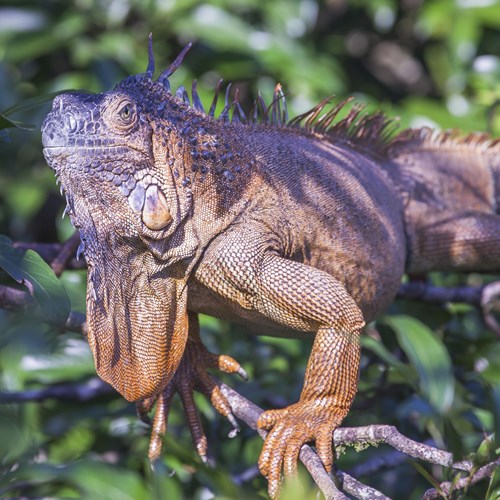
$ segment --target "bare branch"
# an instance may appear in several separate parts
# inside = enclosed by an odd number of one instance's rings
[[[477,307],[481,310],[484,322],[500,339],[500,325],[492,313],[492,309],[498,305],[498,300],[500,296],[500,282],[495,282],[479,287],[472,287],[464,286],[448,288],[433,286],[423,282],[409,282],[401,285],[398,294],[399,298],[421,301],[434,304],[444,304],[450,302],[460,302],[470,304]]]
[[[454,462],[452,454],[426,444],[419,443],[400,434],[395,427],[384,425],[372,425],[355,428],[337,428],[334,433],[335,446],[360,444],[371,445],[385,443],[408,456],[433,464],[471,473],[454,484],[446,482],[441,485],[441,489],[446,493],[466,488],[481,480],[491,476],[500,465],[500,459],[485,466],[474,472],[472,461],[467,460]],[[327,500],[347,499],[344,492],[357,498],[388,500],[386,496],[378,490],[363,484],[345,472],[337,470],[333,474],[333,478],[326,472],[320,459],[310,446],[304,444],[298,456]],[[11,393],[0,393],[0,403],[18,403],[30,401],[40,401],[50,398],[63,400],[84,401],[113,392],[113,388],[96,377],[83,384],[60,384],[43,389]],[[231,405],[233,413],[250,427],[256,430],[263,439],[267,432],[257,428],[257,421],[263,410],[224,384],[220,384],[220,389]],[[438,498],[440,494],[435,488],[426,492],[424,499]]]
[[[311,475],[313,479],[322,492],[326,499],[345,499],[346,497],[339,489],[325,469],[321,461],[315,452],[307,445],[303,445],[300,452],[299,458]],[[229,402],[233,413],[250,427],[256,430],[263,439],[268,433],[257,428],[257,421],[259,416],[263,410],[224,384],[220,384],[220,389]],[[343,482],[343,487],[347,493],[352,493],[345,488],[346,484],[352,484],[352,488],[360,486],[357,490],[360,498],[385,498],[383,494],[374,489],[361,484],[346,474],[340,474],[338,483]]]
[[[96,377],[95,377],[83,383],[79,384],[58,384],[46,388],[34,390],[29,390],[17,392],[0,392],[0,404],[15,403],[20,403],[36,401],[42,401],[48,399],[54,399],[84,402],[100,396],[114,392],[114,389],[108,384]]]
[[[472,462],[467,460],[454,462],[452,454],[429,445],[417,442],[401,435],[394,426],[374,425],[364,427],[335,429],[334,442],[337,447],[344,445],[385,443],[407,456],[433,464],[469,473],[467,477],[462,478],[455,483],[441,483],[441,490],[447,494],[453,491],[466,488],[482,479],[490,477],[500,464],[500,459],[474,471]],[[493,303],[500,295],[500,283],[493,283],[484,287],[465,287],[447,288],[430,286],[424,283],[412,283],[402,284],[398,297],[438,304],[450,302],[463,302],[481,308],[486,322],[493,330],[500,334],[500,327],[491,313]],[[343,491],[358,498],[383,499],[387,498],[383,493],[361,483],[343,471],[335,471],[332,478],[325,470],[321,461],[311,447],[303,445],[299,457],[324,495],[328,499],[346,499]],[[82,385],[63,384],[42,389],[15,393],[0,393],[0,403],[32,401],[39,401],[50,398],[84,401],[113,390],[108,385],[96,378]],[[36,251],[51,264],[57,275],[65,269],[80,269],[85,267],[85,261],[78,262],[71,257],[80,238],[76,234],[62,245],[58,244],[15,244],[19,248],[30,248]],[[267,433],[257,428],[257,420],[263,410],[223,384],[221,390],[230,403],[235,415],[265,438]],[[0,285],[0,307],[10,310],[24,310],[37,304],[28,293],[11,287]],[[85,314],[71,312],[65,324],[55,326],[86,335]],[[424,498],[438,498],[441,493],[434,488],[426,492]],[[36,307],[35,312],[41,320],[50,323]]]
[[[481,299],[483,292],[483,287],[472,287],[464,286],[448,288],[435,286],[430,285],[424,282],[410,282],[401,284],[398,294],[399,298],[421,301],[434,304],[444,304],[448,302],[462,302],[477,306],[481,306]]]
[[[395,468],[408,461],[408,456],[404,453],[391,448],[384,450],[379,450],[378,453],[371,456],[365,461],[351,467],[348,472],[355,477],[368,476],[372,476],[383,471],[395,469]],[[433,442],[431,439],[424,441],[424,444],[433,446]]]
[[[383,493],[360,482],[348,474],[344,472],[338,472],[337,475],[341,477],[342,481],[343,489],[347,492],[354,497],[359,499],[376,500],[389,500],[391,499],[383,494]]]
[[[397,431],[396,427],[384,425],[373,425],[355,428],[339,428],[335,430],[334,435],[335,446],[362,444],[372,445],[381,443],[385,443],[408,456],[429,463],[473,474],[457,481],[453,489],[464,489],[480,480],[491,476],[500,464],[500,459],[481,468],[477,472],[473,472],[473,464],[470,460],[454,461],[451,453],[436,448],[427,444],[423,444],[406,437]],[[357,498],[386,499],[387,497],[381,492],[361,483],[341,470],[335,473],[335,483],[325,470],[321,461],[311,447],[304,445],[301,450],[299,457],[326,498],[330,499],[345,498],[343,491]],[[252,428],[257,430],[261,437],[265,438],[266,432],[256,428],[258,417],[263,410],[236,392],[225,385],[221,384],[221,390],[230,403],[234,414]],[[428,490],[426,498],[437,498],[440,494],[435,490]],[[443,491],[451,491],[451,483],[443,483],[442,487]]]
[[[401,285],[398,294],[399,298],[414,300],[435,304],[444,304],[450,302],[461,302],[473,305],[481,309],[485,323],[500,337],[500,325],[491,312],[496,298],[500,296],[500,284],[494,283],[480,287],[474,287],[464,286],[448,288],[430,285],[424,282],[409,282]],[[44,260],[50,264],[56,275],[60,275],[64,269],[86,269],[86,264],[84,259],[77,260],[73,257],[80,240],[77,232],[63,244],[28,243],[20,242],[14,243],[15,247],[23,249],[31,249],[37,252]],[[0,295],[0,307],[2,307],[2,299]]]
[[[469,472],[472,468],[472,462],[468,460],[454,462],[452,454],[428,445],[418,442],[406,437],[397,431],[394,426],[382,425],[371,425],[369,426],[350,428],[346,427],[337,429],[334,434],[334,441],[336,446],[344,444],[356,444],[363,443],[368,444],[385,443],[413,458],[419,459],[434,464]]]
[[[4,285],[0,285],[0,307],[4,309],[12,311],[15,310],[23,310],[35,304],[35,302],[29,294],[21,290],[10,287]]]

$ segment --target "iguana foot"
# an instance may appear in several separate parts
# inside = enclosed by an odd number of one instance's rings
[[[206,372],[206,368],[215,368],[226,373],[237,373],[245,380],[249,377],[239,363],[231,357],[224,355],[217,355],[208,351],[197,337],[189,339],[181,362],[172,380],[157,398],[150,398],[137,404],[137,411],[140,418],[144,421],[149,421],[147,415],[156,401],[156,406],[148,455],[152,462],[161,457],[162,437],[166,432],[168,416],[173,396],[177,391],[182,402],[194,444],[197,451],[203,461],[207,462],[207,440],[194,402],[193,391],[196,390],[207,397],[218,412],[227,418],[233,427],[228,436],[233,437],[239,430],[239,426],[231,410],[229,403],[220,390],[214,378]]]
[[[259,428],[269,431],[264,443],[259,460],[259,468],[261,472],[268,480],[268,490],[271,498],[275,498],[279,493],[282,471],[286,477],[295,475],[297,471],[297,463],[302,445],[309,442],[315,442],[316,450],[327,471],[331,471],[333,460],[332,442],[333,432],[340,424],[346,412],[338,410],[332,398],[326,398],[305,401],[301,401],[282,410],[270,410],[261,414],[257,424]]]

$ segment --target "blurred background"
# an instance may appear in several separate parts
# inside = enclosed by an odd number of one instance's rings
[[[402,127],[428,126],[500,133],[498,106],[500,95],[500,2],[493,0],[275,0],[271,1],[243,0],[202,2],[189,0],[0,0],[0,232],[15,241],[58,242],[73,234],[67,218],[61,220],[63,201],[42,155],[39,129],[54,93],[65,89],[108,90],[127,75],[145,71],[147,63],[147,36],[152,31],[157,69],[166,67],[188,41],[195,43],[172,83],[189,87],[195,77],[203,103],[209,104],[219,77],[238,88],[244,108],[249,109],[258,89],[270,100],[275,83],[281,82],[287,95],[290,117],[305,111],[327,96],[354,96],[371,110],[380,109],[399,120]],[[91,392],[96,376],[88,347],[82,337],[46,326],[28,315],[0,312],[0,463],[0,497],[129,498],[265,498],[266,484],[254,469],[261,446],[260,438],[245,428],[236,439],[228,440],[229,426],[202,397],[197,398],[217,468],[205,468],[197,459],[178,403],[173,410],[162,469],[153,475],[146,460],[149,429],[135,418],[134,407],[113,392]],[[500,424],[500,344],[473,307],[462,304],[432,306],[398,300],[385,317],[370,327],[364,343],[360,392],[345,425],[392,424],[408,436],[453,451],[457,457],[471,456],[479,465],[492,460],[500,443],[486,439]],[[224,378],[233,387],[263,407],[282,406],[297,399],[310,346],[309,342],[250,337],[225,323],[203,317],[203,337],[212,351],[230,354],[244,364],[252,379],[247,384]],[[418,498],[437,481],[454,480],[454,472],[402,460],[388,448],[382,446],[362,451],[347,449],[339,456],[338,466],[393,498]],[[84,311],[85,271],[66,271],[61,278],[75,310]],[[428,279],[432,284],[481,286],[495,277],[434,273]],[[500,498],[498,476],[469,488],[466,498]],[[8,403],[7,393],[31,394],[48,387],[62,388],[63,397],[43,397],[21,404]],[[305,491],[288,491],[287,498],[316,498],[312,484],[304,477]],[[16,286],[6,274],[0,274],[1,283]]]

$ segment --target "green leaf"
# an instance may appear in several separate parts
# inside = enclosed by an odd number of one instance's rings
[[[494,433],[495,445],[498,449],[500,446],[500,385],[494,384],[491,389],[491,397],[492,405],[494,420]]]
[[[43,309],[45,315],[51,320],[61,324],[65,323],[70,311],[70,301],[62,284],[55,275],[49,265],[35,252],[31,250],[21,250],[14,247],[10,239],[4,236],[0,235],[0,267],[6,271],[11,277],[28,288],[31,294],[38,302]]]
[[[369,336],[362,336],[361,342],[363,347],[370,350],[380,358],[388,365],[399,372],[402,377],[411,385],[415,387],[413,374],[413,370],[388,351],[388,349],[380,342]]]
[[[84,89],[67,89],[44,94],[27,99],[26,99],[4,110],[2,113],[3,116],[9,116],[15,113],[23,113],[37,108],[44,104],[53,100],[56,96],[67,93],[81,93],[86,94],[91,92]]]
[[[8,128],[18,128],[28,130],[33,130],[35,127],[32,125],[24,124],[20,122],[9,119],[3,114],[0,114],[0,130],[2,130]]]
[[[442,489],[440,484],[422,465],[417,462],[413,461],[410,461],[411,465],[431,484],[432,484],[435,489],[441,494],[442,493]]]
[[[448,352],[441,341],[426,325],[411,317],[402,315],[400,316],[389,316],[383,319],[396,334],[399,344],[418,373],[420,379],[418,383],[423,395],[439,414],[445,414],[451,407],[454,397],[454,380],[451,361]]]
[[[27,130],[33,130],[37,127],[9,118],[9,116],[15,113],[23,113],[37,108],[44,104],[53,100],[58,95],[71,92],[72,93],[89,93],[88,91],[81,89],[67,89],[69,90],[58,91],[49,93],[26,99],[4,110],[0,114],[0,130],[8,128],[17,128]]]

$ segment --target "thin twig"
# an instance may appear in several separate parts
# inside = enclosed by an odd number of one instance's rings
[[[424,282],[409,282],[401,285],[398,294],[399,298],[414,300],[435,304],[445,304],[451,302],[460,302],[469,304],[479,308],[481,311],[484,321],[489,328],[500,338],[500,325],[492,313],[492,311],[497,305],[500,294],[500,282],[494,282],[484,286],[476,287],[463,286],[447,288],[430,285]]]
[[[468,476],[460,479],[455,483],[447,482],[440,483],[440,490],[448,497],[454,491],[465,489],[481,480],[491,477],[500,467],[500,458],[478,469],[472,476]],[[438,490],[433,488],[426,491],[421,499],[428,500],[442,497],[442,494]]]
[[[401,284],[398,294],[399,298],[414,300],[435,304],[444,304],[450,302],[462,302],[477,306],[481,306],[481,299],[484,287],[475,287],[463,286],[447,288],[430,285],[424,282],[410,282]]]
[[[80,236],[78,232],[75,232],[72,236],[65,241],[60,247],[59,251],[52,261],[50,263],[52,269],[56,275],[56,276],[60,276],[67,267],[68,264],[74,256],[81,242]]]

